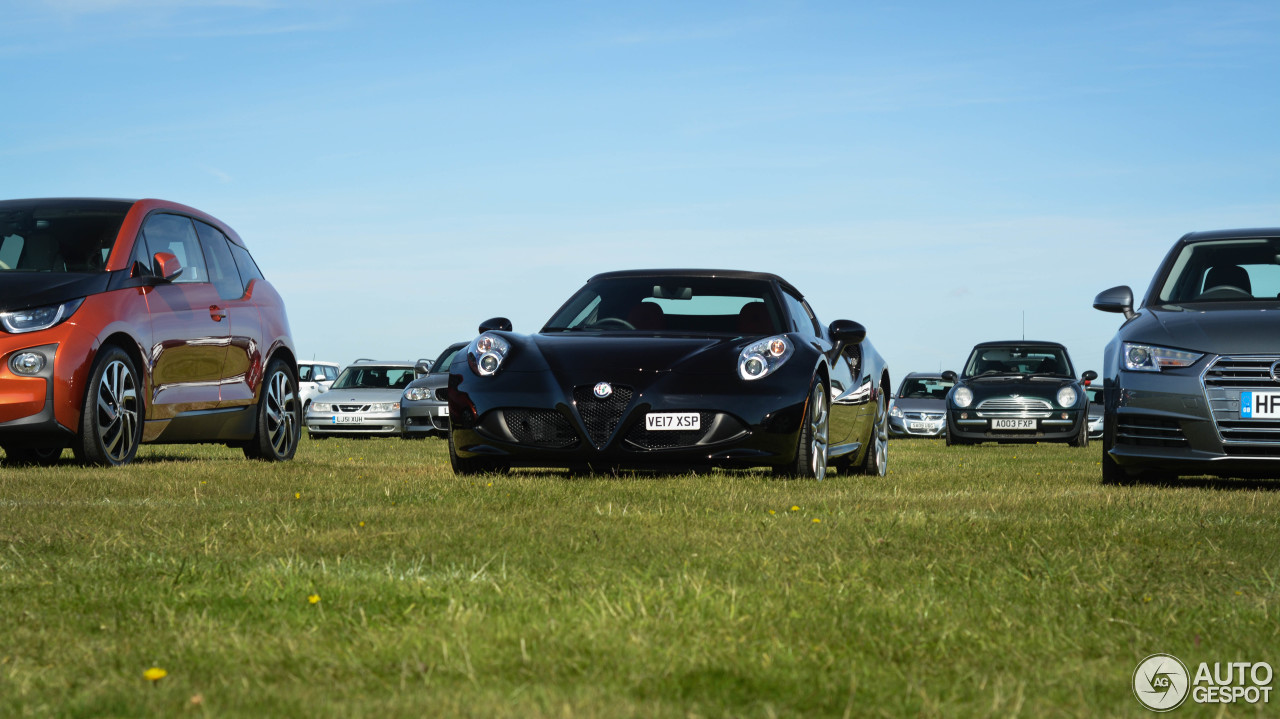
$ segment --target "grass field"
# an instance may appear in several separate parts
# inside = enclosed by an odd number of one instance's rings
[[[0,468],[0,716],[764,716],[1148,716],[1130,693],[1130,676],[1143,656],[1166,651],[1186,661],[1280,661],[1276,615],[1280,497],[1271,485],[1192,482],[1171,486],[1105,487],[1099,483],[1100,445],[946,447],[934,441],[894,441],[888,478],[833,476],[824,482],[780,481],[760,472],[678,476],[575,477],[549,472],[457,480],[441,440],[304,441],[294,462],[273,466],[244,460],[238,451],[212,447],[145,447],[135,465],[119,470],[80,468],[69,463],[55,468]],[[1218,710],[1186,703],[1176,715],[1215,716]],[[1236,717],[1267,710],[1247,705],[1227,708]],[[168,673],[157,681],[143,676],[153,666]]]

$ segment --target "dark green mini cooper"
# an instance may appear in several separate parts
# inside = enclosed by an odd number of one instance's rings
[[[975,346],[960,377],[949,371],[943,376],[957,382],[947,396],[947,445],[987,442],[1066,442],[1075,447],[1085,447],[1088,441],[1087,396],[1081,381],[1077,379],[1065,347],[1058,343],[1023,341],[983,342]],[[1089,370],[1081,379],[1091,381],[1098,376]]]

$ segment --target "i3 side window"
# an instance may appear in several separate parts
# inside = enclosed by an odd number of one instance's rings
[[[7,463],[53,463],[69,447],[80,462],[121,466],[132,461],[141,443],[219,443],[241,448],[247,457],[278,461],[294,457],[301,425],[294,350],[283,301],[258,269],[239,236],[221,221],[193,208],[162,200],[36,199],[0,201],[0,394],[13,399],[0,406],[0,444]]]

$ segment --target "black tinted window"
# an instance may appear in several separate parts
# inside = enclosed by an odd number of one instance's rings
[[[236,265],[246,288],[253,279],[265,279],[248,251],[244,248],[232,242],[228,242],[229,246]]]
[[[244,293],[244,287],[229,247],[229,241],[219,230],[201,221],[195,222],[204,253],[210,278],[220,298],[225,299],[233,299],[241,297]]]
[[[785,291],[782,294],[791,316],[793,331],[808,335],[819,336],[820,331],[816,322],[803,300]]]

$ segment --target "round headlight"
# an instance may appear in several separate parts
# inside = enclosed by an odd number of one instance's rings
[[[958,407],[967,407],[973,402],[973,392],[967,387],[962,387],[955,388],[953,395],[953,402]]]
[[[1073,407],[1079,397],[1075,389],[1069,386],[1067,386],[1060,389],[1057,394],[1057,401],[1060,406],[1065,407]]]
[[[1129,365],[1139,367],[1148,365],[1150,362],[1150,352],[1146,347],[1140,346],[1131,346],[1128,350],[1128,361]]]
[[[38,352],[28,351],[19,353],[12,358],[10,365],[15,373],[26,375],[34,375],[40,372],[45,366],[46,361],[44,355]]]
[[[743,363],[742,367],[744,372],[747,376],[752,378],[760,376],[765,372],[767,365],[763,357],[756,355],[750,355]]]
[[[768,346],[769,352],[773,357],[779,357],[785,353],[787,349],[787,345],[785,341],[779,338],[771,341]]]
[[[500,358],[495,354],[491,352],[487,352],[480,357],[478,361],[478,366],[482,374],[493,374],[498,369],[500,362]]]

